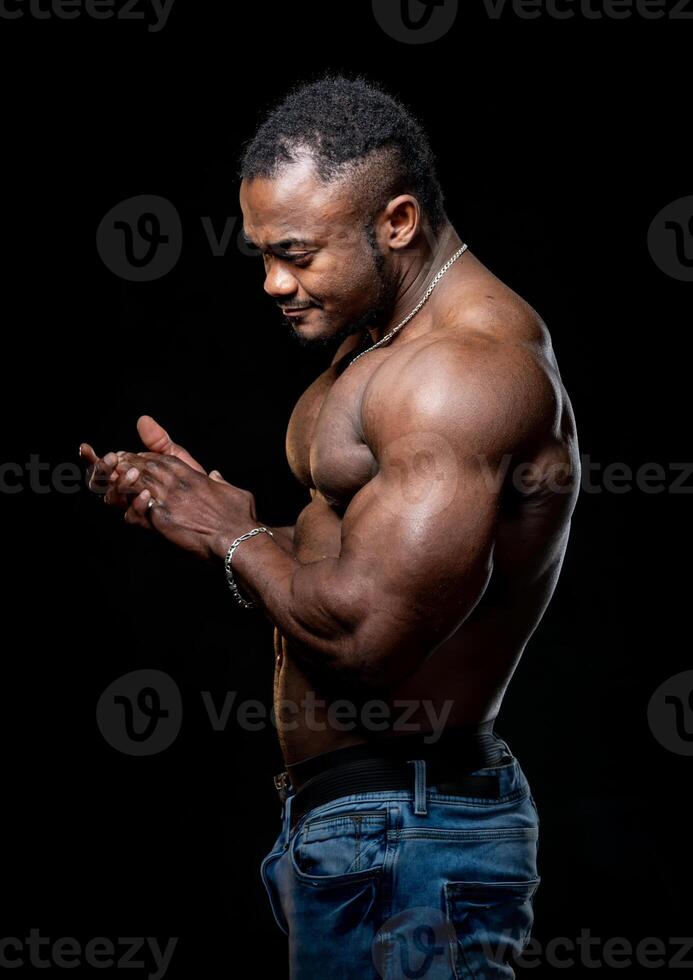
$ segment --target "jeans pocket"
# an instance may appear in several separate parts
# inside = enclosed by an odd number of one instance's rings
[[[468,881],[449,881],[444,884],[445,915],[454,929],[456,940],[453,956],[454,976],[460,980],[486,980],[492,978],[512,978],[514,974],[508,960],[521,952],[529,938],[533,922],[533,896],[541,880],[540,876],[529,880],[488,882]]]
[[[260,871],[261,877],[267,893],[274,918],[281,931],[288,937],[289,932],[288,925],[284,916],[281,906],[279,893],[275,883],[271,876],[270,870],[272,861],[279,859],[285,852],[283,849],[279,851],[274,851],[265,856],[261,863]]]
[[[289,855],[294,875],[298,880],[318,886],[326,886],[366,880],[380,875],[383,871],[387,849],[388,811],[383,809],[368,811],[343,812],[330,815],[310,817],[300,826],[289,845]]]

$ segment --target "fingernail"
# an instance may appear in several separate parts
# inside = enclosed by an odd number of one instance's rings
[[[114,452],[110,452],[104,457],[104,460],[109,466],[113,466],[116,462],[118,458]]]
[[[78,451],[78,454],[81,458],[82,454],[82,444],[80,444]]]
[[[126,482],[131,483],[135,481],[139,475],[139,470],[135,467],[131,467],[126,473],[124,478]]]

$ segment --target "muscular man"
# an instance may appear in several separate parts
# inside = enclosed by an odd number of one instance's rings
[[[290,467],[312,497],[291,528],[270,528],[236,544],[230,566],[239,600],[259,606],[274,625],[276,718],[286,770],[278,780],[283,828],[261,868],[277,923],[289,937],[291,977],[399,977],[431,958],[425,977],[513,976],[510,958],[528,939],[537,874],[537,811],[525,776],[507,743],[492,731],[508,682],[553,593],[564,556],[580,478],[574,418],[545,326],[539,315],[468,250],[447,217],[428,141],[419,123],[397,100],[365,79],[329,75],[292,91],[267,117],[242,155],[240,197],[246,241],[263,257],[266,290],[300,345],[332,345],[331,363],[301,396],[288,423],[286,446]],[[138,422],[148,452],[86,456],[108,483],[111,501],[127,507],[126,520],[152,528],[174,543],[220,566],[237,539],[261,524],[252,495],[205,471],[148,416]]]

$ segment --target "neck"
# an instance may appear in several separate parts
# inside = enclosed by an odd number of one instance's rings
[[[433,240],[433,246],[422,231],[418,245],[410,246],[415,253],[409,261],[405,258],[395,301],[385,322],[366,328],[372,343],[376,343],[397,326],[420,302],[431,282],[442,267],[464,243],[449,222],[445,222],[438,235],[434,236],[429,232]],[[436,292],[444,284],[441,280],[436,286],[431,297],[423,308],[431,302]]]

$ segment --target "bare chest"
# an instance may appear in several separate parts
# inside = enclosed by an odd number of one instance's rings
[[[344,369],[342,361],[332,365],[309,386],[296,403],[287,427],[286,448],[288,463],[295,477],[311,490],[315,490],[324,501],[338,513],[344,510],[355,493],[371,480],[377,470],[377,463],[364,438],[361,426],[361,407],[365,390],[380,359],[381,352],[373,352],[372,361],[366,359]]]

